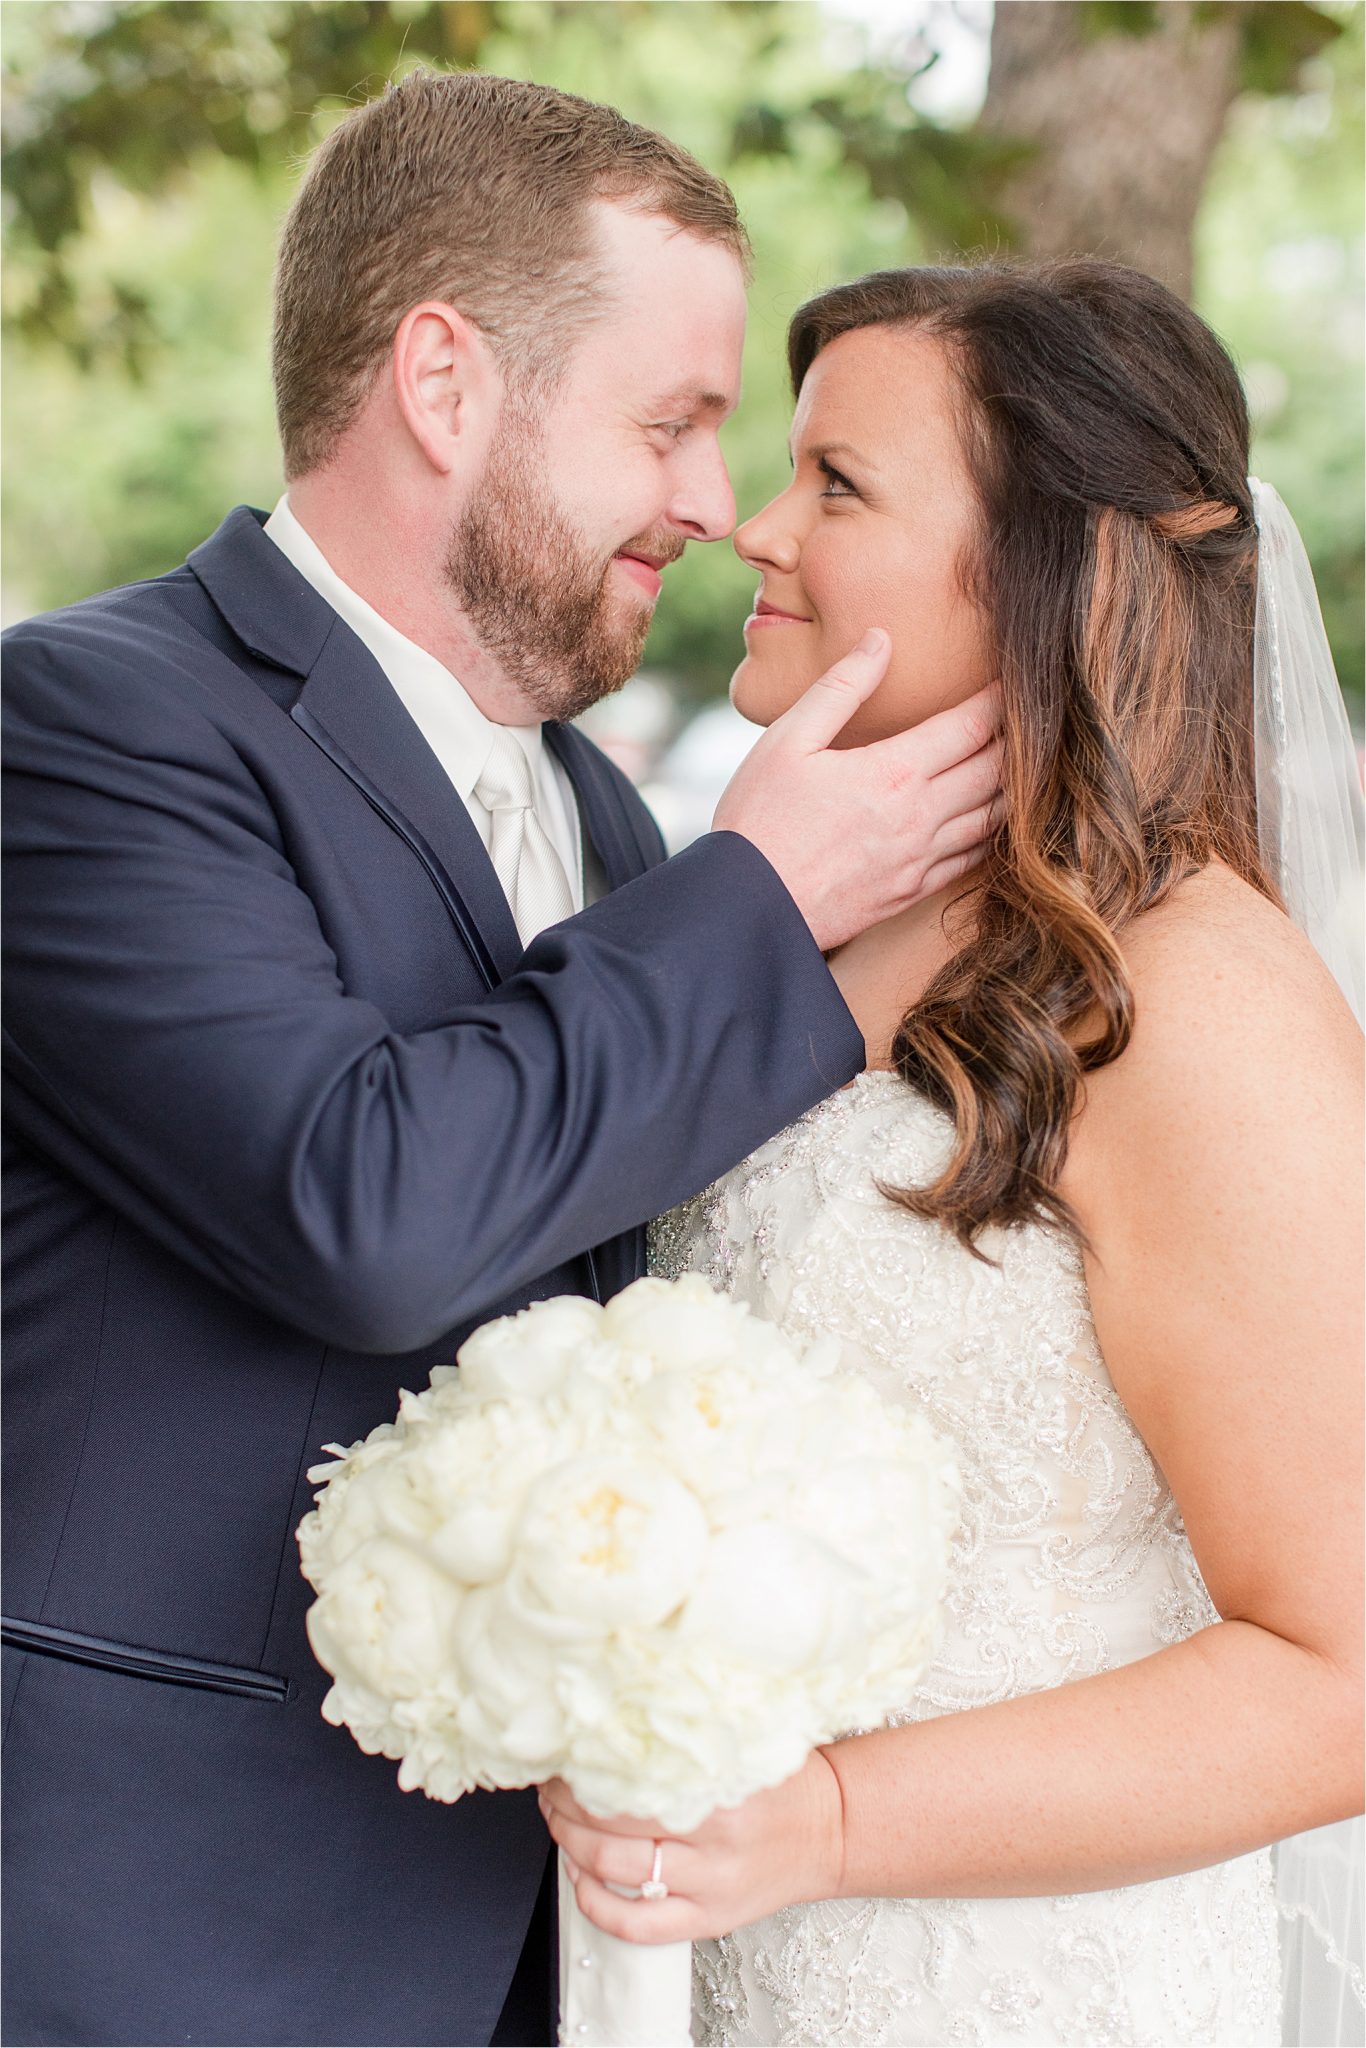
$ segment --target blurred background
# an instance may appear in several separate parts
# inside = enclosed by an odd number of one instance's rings
[[[275,238],[306,152],[347,108],[417,62],[498,70],[607,100],[690,148],[734,187],[757,252],[742,409],[724,435],[742,515],[783,487],[789,403],[782,367],[786,317],[809,293],[868,269],[982,252],[1096,252],[1143,266],[1189,296],[1239,361],[1255,416],[1254,470],[1280,487],[1305,533],[1349,711],[1360,733],[1363,680],[1363,7],[1283,0],[739,0],[8,0],[0,7],[5,225],[3,314],[4,548],[0,601],[6,621],[175,565],[239,501],[269,508],[280,489],[269,380],[270,284]],[[724,701],[755,579],[726,548],[692,549],[670,577],[639,678],[585,721],[647,790],[675,847],[707,826],[716,794],[754,734]]]

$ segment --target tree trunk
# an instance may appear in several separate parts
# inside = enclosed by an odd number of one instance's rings
[[[992,39],[990,82],[978,128],[994,138],[1030,144],[1031,154],[1001,190],[1000,209],[1017,231],[1020,250],[1038,256],[1089,254],[1110,257],[1144,269],[1187,297],[1191,287],[1193,225],[1206,176],[1238,85],[1239,9],[1231,5],[1196,18],[1189,0],[1163,0],[1150,28],[1094,30],[1076,0],[997,0]]]

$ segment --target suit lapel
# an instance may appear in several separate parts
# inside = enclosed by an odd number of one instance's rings
[[[293,720],[395,829],[423,864],[487,982],[492,986],[515,970],[523,951],[510,909],[476,827],[430,748],[372,655],[263,531],[264,514],[239,506],[189,559],[189,565],[239,638],[254,654],[305,679],[291,713]]]
[[[514,970],[523,953],[509,906],[477,830],[429,746],[368,650],[263,531],[264,514],[238,506],[188,563],[242,643],[268,662],[305,678],[292,718],[390,822],[423,861],[467,943],[496,981]],[[640,874],[646,866],[614,778],[596,749],[573,727],[547,721],[544,738],[574,787],[583,826],[613,890]]]
[[[338,618],[290,715],[387,816],[427,865],[444,898],[449,890],[463,909],[496,981],[515,971],[523,950],[507,900],[476,827],[436,757],[371,654]],[[464,918],[454,917],[469,942]]]
[[[191,568],[242,643],[262,659],[305,680],[290,715],[296,724],[402,837],[426,869],[490,988],[517,969],[523,951],[509,906],[476,828],[437,760],[370,653],[262,530],[265,514],[239,506],[188,560]],[[613,890],[640,875],[647,867],[615,778],[595,748],[575,728],[547,722],[544,737],[573,785],[583,825]],[[605,1299],[644,1271],[644,1231],[636,1228],[600,1246],[588,1258],[595,1292]]]
[[[616,779],[601,754],[573,727],[547,723],[544,729],[546,741],[569,776],[577,796],[583,827],[602,863],[610,889],[616,889],[644,872],[648,864],[640,849]],[[633,1228],[595,1247],[592,1263],[597,1298],[608,1300],[646,1272],[646,1244],[644,1227]]]

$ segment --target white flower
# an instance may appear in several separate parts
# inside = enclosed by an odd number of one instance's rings
[[[376,1536],[357,1547],[330,1573],[324,1590],[307,1615],[308,1636],[315,1655],[344,1690],[351,1682],[380,1697],[401,1698],[439,1684],[450,1671],[461,1595],[459,1586],[410,1545]]]
[[[525,1629],[503,1590],[481,1589],[466,1599],[457,1625],[456,1642],[461,1695],[459,1709],[459,1731],[487,1783],[528,1783],[556,1774],[568,1731],[555,1694],[558,1645],[546,1636]]]
[[[679,1619],[683,1640],[736,1664],[785,1675],[817,1670],[865,1649],[867,1630],[861,1625],[866,1576],[836,1551],[803,1530],[769,1521],[757,1521],[719,1533],[711,1543],[706,1570]]]
[[[697,1581],[709,1541],[706,1518],[695,1495],[670,1474],[666,1466],[650,1458],[601,1455],[579,1458],[551,1470],[531,1487],[514,1542],[517,1575],[551,1612],[607,1630],[626,1625],[656,1627],[676,1609]]]
[[[573,1295],[550,1300],[486,1324],[467,1339],[456,1356],[464,1390],[486,1397],[503,1396],[539,1397],[560,1387],[573,1366],[577,1353],[597,1336],[605,1311],[596,1303]]]
[[[626,1349],[642,1353],[666,1369],[734,1358],[737,1348],[737,1324],[748,1312],[714,1292],[700,1276],[686,1275],[674,1283],[649,1277],[636,1282],[613,1299],[603,1313],[603,1332]],[[761,1342],[765,1326],[755,1324],[756,1343]]]
[[[395,1458],[404,1445],[404,1433],[394,1424],[385,1424],[376,1429],[368,1440],[342,1451],[336,1446],[341,1462],[326,1468],[314,1468],[308,1475],[311,1480],[325,1478],[328,1482],[317,1499],[315,1510],[301,1523],[298,1533],[304,1575],[317,1587],[325,1574],[361,1543],[380,1532],[383,1525],[377,1499],[356,1490],[358,1476]]]
[[[323,1487],[298,1533],[303,1569],[319,1595],[307,1623],[315,1652],[335,1679],[323,1709],[367,1750],[399,1760],[401,1785],[449,1801],[476,1787],[522,1786],[561,1774],[593,1812],[653,1815],[675,1833],[791,1774],[813,1747],[852,1726],[872,1724],[906,1701],[936,1642],[958,1481],[945,1449],[914,1414],[838,1368],[838,1344],[828,1339],[801,1352],[774,1329],[692,1275],[676,1283],[642,1280],[603,1309],[573,1297],[544,1303],[479,1330],[424,1391],[403,1394],[398,1418],[312,1474]]]
[[[820,1532],[839,1553],[878,1577],[902,1564],[902,1531],[911,1537],[913,1554],[922,1557],[927,1553],[923,1533],[932,1512],[926,1493],[927,1473],[906,1460],[865,1456],[845,1459],[814,1475],[802,1491],[800,1514],[805,1527]]]
[[[649,1423],[670,1462],[702,1496],[713,1499],[730,1488],[748,1488],[772,1459],[782,1463],[782,1443],[793,1428],[789,1414],[775,1416],[769,1402],[756,1402],[754,1377],[730,1361],[719,1359],[687,1370],[669,1369],[658,1372],[639,1392],[638,1411]]]
[[[533,1482],[541,1467],[575,1454],[584,1446],[584,1432],[552,1403],[480,1406],[472,1400],[454,1409],[451,1426],[432,1428],[410,1446],[406,1459],[435,1509],[435,1525],[428,1539],[430,1554],[454,1577],[469,1585],[483,1585],[503,1578],[511,1563],[514,1531]]]

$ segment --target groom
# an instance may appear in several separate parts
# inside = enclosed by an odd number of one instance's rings
[[[670,862],[636,794],[567,721],[633,672],[663,573],[688,541],[723,538],[735,513],[716,433],[738,394],[746,243],[729,191],[679,150],[607,109],[497,77],[415,75],[345,119],[318,153],[286,224],[277,282],[275,377],[288,492],[269,519],[241,507],[175,572],[26,624],[7,637],[6,944],[6,2040],[18,2043],[537,2043],[550,2039],[545,1833],[533,1794],[475,1795],[450,1808],[397,1792],[393,1769],[323,1723],[293,1534],[323,1445],[364,1435],[482,1320],[566,1291],[608,1296],[642,1271],[642,1221],[692,1192],[861,1069],[864,1049],[821,952],[904,905],[978,839],[990,782],[951,803],[936,792],[926,732],[860,752],[831,746],[886,655],[854,654],[761,742],[724,799],[716,831]],[[987,739],[980,706],[936,723],[936,745],[967,757]]]

